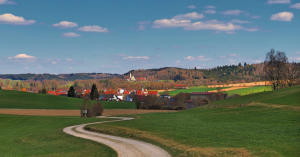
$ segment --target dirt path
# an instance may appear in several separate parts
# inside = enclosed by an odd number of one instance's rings
[[[43,116],[80,116],[80,111],[78,110],[62,110],[44,109],[0,109],[0,114],[4,114],[21,115]],[[103,115],[106,116],[111,116],[127,114],[142,114],[146,113],[163,112],[174,112],[176,111],[162,110],[145,110],[127,109],[105,109]]]
[[[122,121],[131,120],[134,118],[116,117],[102,117],[105,118],[112,118],[117,120],[91,123],[83,124],[64,128],[63,131],[67,134],[78,137],[90,140],[107,145],[116,151],[118,155],[118,157],[171,157],[169,153],[159,147],[156,146],[152,144],[140,141],[127,138],[120,137],[108,135],[100,133],[93,132],[85,130],[83,129],[87,125],[94,124],[98,124],[111,122]]]

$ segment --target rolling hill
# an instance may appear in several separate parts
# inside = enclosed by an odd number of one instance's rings
[[[300,110],[299,106],[300,102],[300,86],[283,89],[278,91],[261,93],[234,98],[221,101],[202,107],[175,113],[160,113],[141,115],[135,116],[135,120],[130,121],[88,126],[87,129],[110,134],[138,139],[151,142],[164,148],[170,152],[175,157],[181,157],[214,156],[218,157],[229,156],[257,156],[266,157],[270,156],[277,157],[283,156],[296,157],[300,155]]]

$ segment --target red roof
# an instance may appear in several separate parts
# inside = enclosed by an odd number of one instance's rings
[[[148,94],[151,95],[158,95],[158,91],[148,91]]]
[[[177,84],[174,86],[179,87],[186,87],[186,85],[182,84]]]
[[[104,91],[104,94],[115,94],[117,92],[113,91]]]
[[[148,80],[144,77],[137,77],[136,80],[144,81]]]

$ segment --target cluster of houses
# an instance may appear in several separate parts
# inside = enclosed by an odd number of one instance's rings
[[[116,90],[110,89],[106,89],[100,92],[100,95],[99,100],[106,101],[133,101],[133,97],[134,95],[143,96],[159,96],[159,95],[158,91],[144,89],[140,90],[128,90],[120,88]],[[58,96],[67,96],[68,92],[69,91],[63,90],[57,90],[53,91],[48,91],[48,94]],[[78,97],[82,97],[90,94],[91,90],[90,89],[86,89],[84,90],[76,90],[76,92],[75,92]]]

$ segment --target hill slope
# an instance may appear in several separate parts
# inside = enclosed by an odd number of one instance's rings
[[[107,133],[121,135],[127,137],[140,139],[157,144],[169,151],[174,156],[221,156],[275,156],[284,156],[297,157],[300,153],[300,112],[299,108],[295,109],[290,107],[299,105],[299,98],[294,96],[300,93],[300,86],[292,88],[285,89],[275,92],[268,92],[220,101],[213,105],[176,113],[170,113],[162,114],[162,113],[142,115],[136,116],[137,119],[130,121],[113,123],[109,124],[88,126],[89,129]],[[286,108],[279,107],[273,107],[273,104],[286,105]],[[268,106],[259,104],[262,102],[269,102],[273,103]],[[252,103],[255,99],[259,103]]]

